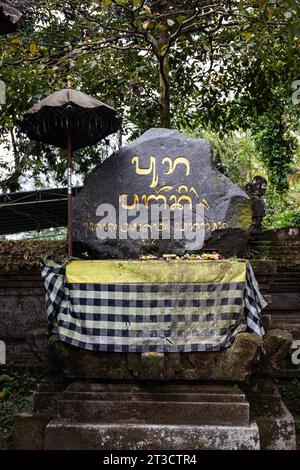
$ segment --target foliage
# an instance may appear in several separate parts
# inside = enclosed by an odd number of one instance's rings
[[[228,170],[228,175],[233,182],[243,187],[252,180],[255,175],[260,175],[268,178],[268,183],[266,197],[266,206],[267,214],[263,221],[264,228],[282,228],[290,226],[300,226],[300,187],[299,170],[293,170],[288,178],[289,186],[284,192],[275,184],[271,177],[276,178],[276,171],[273,167],[275,159],[272,153],[273,149],[269,147],[269,154],[266,150],[266,157],[270,159],[271,164],[271,168],[264,162],[263,157],[259,151],[258,135],[253,135],[250,131],[244,132],[234,132],[222,135],[210,129],[199,133],[188,130],[187,131],[192,137],[203,137],[209,139],[213,145],[213,158],[215,162],[220,161],[225,164]],[[298,152],[293,151],[289,156],[290,159],[289,164],[285,161],[286,166],[283,171],[284,176],[292,164],[299,165],[299,147],[295,148]],[[280,158],[278,155],[278,172],[281,172]],[[278,145],[282,142],[279,139],[274,141],[274,146]],[[296,141],[292,139],[294,146]],[[269,133],[266,131],[266,137]]]
[[[65,156],[53,148],[23,140],[18,133],[18,121],[30,106],[51,92],[64,86],[66,74],[71,70],[75,86],[111,104],[123,112],[124,130],[129,137],[161,123],[168,128],[168,121],[174,127],[196,129],[210,128],[222,135],[236,129],[248,129],[256,125],[260,116],[270,116],[275,109],[280,109],[280,120],[284,120],[287,106],[290,100],[292,81],[298,77],[298,51],[299,1],[285,0],[278,2],[270,0],[212,2],[204,1],[117,0],[97,2],[38,0],[26,14],[23,26],[16,34],[0,38],[1,75],[7,86],[7,105],[3,107],[0,119],[0,141],[13,155],[13,165],[2,159],[2,188],[16,191],[20,186],[20,176],[31,169],[36,185],[40,184],[40,173],[55,177],[57,181],[65,183]],[[98,161],[106,157],[105,144],[76,153],[74,170],[79,174],[86,174]],[[294,106],[292,114],[298,114],[298,107]]]
[[[261,160],[265,165],[268,171],[270,182],[277,191],[283,192],[288,189],[288,182],[287,177],[291,169],[291,163],[293,162],[297,146],[297,141],[288,131],[285,126],[279,119],[279,121],[272,119],[273,120],[264,119],[263,123],[255,136],[255,143]]]
[[[265,171],[257,157],[257,152],[255,148],[253,137],[250,132],[232,132],[221,136],[217,133],[210,130],[206,130],[200,133],[193,133],[194,136],[206,138],[212,142],[213,148],[213,156],[215,163],[219,160],[225,164],[228,170],[228,175],[233,182],[243,187],[244,187],[246,183],[251,181],[254,176],[258,174],[265,176]]]
[[[22,411],[22,410],[28,402],[28,399],[37,384],[37,377],[27,372],[22,373],[14,372],[0,373],[0,432],[9,445],[12,444],[15,415]]]
[[[295,205],[295,203],[291,203],[288,197],[282,197],[282,195],[273,189],[269,188],[266,195],[267,209],[266,217],[263,220],[263,225],[265,229],[271,229],[290,227],[300,227],[300,205]]]
[[[20,234],[22,239],[35,240],[66,240],[67,238],[67,228],[65,227],[57,227],[59,228],[42,229],[44,230],[36,231],[24,232]],[[18,239],[16,235],[14,239]]]
[[[277,214],[276,220],[272,223],[271,227],[274,228],[296,227],[300,227],[300,210],[298,209],[287,209],[280,212],[282,213]]]

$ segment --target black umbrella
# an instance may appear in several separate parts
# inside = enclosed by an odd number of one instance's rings
[[[120,128],[121,120],[116,110],[109,106],[77,90],[71,89],[71,80],[68,76],[68,88],[62,90],[54,93],[34,106],[24,115],[23,120],[20,124],[21,131],[25,133],[30,139],[67,149],[68,189],[68,254],[72,257],[72,161],[72,151],[92,145],[111,134],[117,132]]]
[[[0,1],[0,35],[4,34],[8,34],[14,32],[16,29],[19,21],[22,16],[22,13],[17,9],[13,6],[6,3]]]

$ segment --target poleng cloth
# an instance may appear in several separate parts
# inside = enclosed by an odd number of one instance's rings
[[[260,293],[250,262],[243,260],[149,260],[145,261],[101,260],[90,261],[80,260],[73,260],[59,264],[52,262],[47,262],[42,271],[45,288],[49,331],[58,334],[60,340],[71,345],[94,351],[117,352],[181,352],[216,351],[228,347],[239,332],[247,331],[263,337],[264,333],[260,314],[262,309],[267,305]]]

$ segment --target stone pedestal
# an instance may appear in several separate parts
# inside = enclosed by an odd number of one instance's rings
[[[106,384],[79,382],[74,382],[61,391],[61,384],[41,385],[33,398],[32,412],[19,415],[16,428],[15,449],[46,449],[115,450],[156,449],[160,450],[201,449],[243,449],[254,450],[260,448],[259,432],[256,423],[251,421],[249,404],[244,394],[240,389],[227,385],[183,384],[156,384],[144,383],[126,384],[122,383]],[[29,424],[32,431],[24,437],[24,431]]]
[[[294,422],[271,379],[255,379],[255,374],[274,373],[289,353],[291,337],[278,330],[270,330],[263,341],[259,337],[248,333],[239,334],[230,348],[219,352],[155,354],[95,353],[68,346],[52,337],[50,347],[53,363],[53,379],[43,382],[34,394],[31,410],[18,416],[15,437],[15,449],[56,449],[125,450],[145,449],[149,450],[212,449],[295,449],[295,431]]]
[[[104,425],[83,423],[79,424],[63,422],[58,420],[50,423],[47,429],[45,448],[49,450],[57,449],[80,450],[192,450],[259,450],[259,432],[256,424],[252,424],[247,427],[237,426],[162,425],[110,424]]]
[[[80,450],[177,450],[184,449],[195,450],[218,449],[222,450],[295,449],[295,431],[293,418],[281,400],[280,395],[271,380],[255,379],[246,388],[228,385],[196,383],[152,383],[148,382],[120,383],[73,382],[68,385],[61,383],[42,383],[34,394],[31,410],[18,415],[15,431],[15,449]]]
[[[257,422],[260,432],[261,448],[268,450],[296,450],[296,440],[294,419],[282,400],[279,391],[271,379],[265,378],[258,378],[251,381],[251,384],[247,392],[251,408],[251,417]]]

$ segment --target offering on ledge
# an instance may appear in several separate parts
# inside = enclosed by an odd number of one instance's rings
[[[178,256],[178,255],[172,253],[170,254],[164,254],[160,257],[151,254],[145,255],[141,255],[140,254],[139,259],[143,261],[152,260],[160,260],[162,259],[166,261],[183,259],[184,260],[191,260],[189,261],[198,260],[222,260],[225,258],[221,254],[216,251],[212,251],[214,252],[205,252],[202,254],[188,254],[188,253],[182,256]]]

